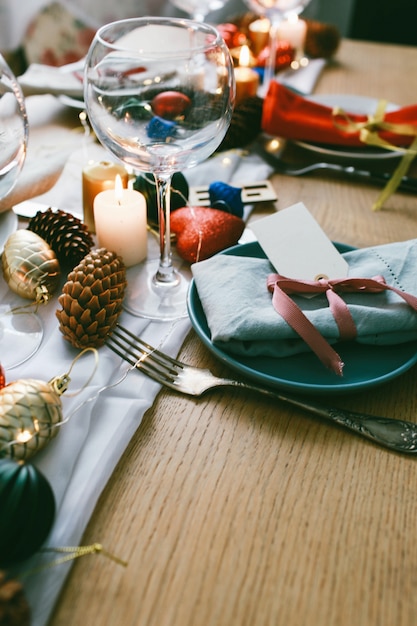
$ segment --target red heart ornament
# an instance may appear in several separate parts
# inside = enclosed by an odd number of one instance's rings
[[[237,243],[243,232],[246,223],[240,218],[221,210],[205,207],[184,207],[174,211],[171,216],[171,230],[176,236],[176,246],[178,254],[185,260],[191,263],[207,259],[216,253]]]

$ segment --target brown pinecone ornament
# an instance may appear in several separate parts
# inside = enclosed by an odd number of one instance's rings
[[[0,624],[6,626],[30,626],[30,609],[24,593],[23,588],[20,582],[14,579],[7,579],[4,571],[0,571]]]
[[[261,131],[262,112],[263,104],[263,99],[257,96],[253,96],[243,100],[235,107],[229,128],[223,140],[218,149],[220,151],[232,149],[246,146],[256,138]]]
[[[31,218],[28,224],[28,229],[34,232],[44,239],[54,251],[61,265],[72,269],[90,252],[94,244],[92,236],[88,230],[87,226],[78,218],[62,210],[53,210],[49,208],[45,211],[38,211],[35,216]]]
[[[339,47],[341,39],[341,34],[337,27],[331,24],[322,23],[314,20],[310,20],[306,19],[307,27],[307,31],[305,45],[305,51],[306,55],[312,58],[323,58],[328,59],[335,55]]]
[[[103,248],[93,250],[68,274],[66,282],[58,299],[62,309],[56,311],[60,329],[66,339],[76,348],[97,347],[103,345],[108,334],[114,327],[122,310],[122,304],[126,286],[126,269],[120,256]]]

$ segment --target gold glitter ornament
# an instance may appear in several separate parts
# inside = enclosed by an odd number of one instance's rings
[[[20,379],[4,386],[0,391],[0,457],[21,460],[26,460],[44,447],[59,432],[57,427],[62,421],[62,405],[60,396],[67,389],[69,378],[67,374],[47,382],[35,379]]]
[[[58,286],[60,275],[60,267],[56,255],[49,245],[37,234],[28,230],[20,229],[10,235],[5,244],[2,256],[2,268],[4,278],[10,289],[23,298],[35,301],[37,303],[46,303]]]

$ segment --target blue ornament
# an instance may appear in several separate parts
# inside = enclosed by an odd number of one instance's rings
[[[214,182],[209,187],[209,192],[210,206],[226,211],[240,218],[243,218],[244,207],[241,195],[241,188],[234,187],[222,182]]]
[[[155,115],[148,124],[146,128],[149,139],[154,139],[158,141],[165,141],[167,138],[175,136],[176,132],[176,123],[172,121],[161,118]]]
[[[265,70],[265,69],[266,68],[257,66],[252,68],[259,76],[260,82],[262,84],[264,80]]]

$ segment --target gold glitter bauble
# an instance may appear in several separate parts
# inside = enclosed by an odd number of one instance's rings
[[[60,276],[60,266],[55,254],[48,244],[37,234],[28,230],[20,229],[10,235],[5,244],[2,256],[2,266],[4,279],[12,291],[24,298],[38,302],[48,301],[58,285]]]
[[[58,429],[56,425],[62,421],[62,405],[59,393],[55,384],[35,379],[20,379],[7,385],[0,390],[0,457],[12,458],[19,460],[26,460],[45,446],[57,433]]]

